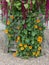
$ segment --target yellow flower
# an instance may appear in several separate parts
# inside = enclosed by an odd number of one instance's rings
[[[16,52],[15,53],[14,51],[13,56],[16,57]]]
[[[4,30],[5,33],[7,34],[8,33],[8,29]]]
[[[20,26],[17,26],[18,31],[20,28]]]
[[[39,55],[36,54],[35,56],[37,57]]]
[[[20,36],[19,37],[18,35],[17,40],[20,40]]]
[[[36,54],[37,57],[40,53],[40,51],[37,51]]]
[[[38,36],[37,41],[40,43],[42,43],[42,39],[43,40],[41,36]]]
[[[27,44],[25,44],[24,47],[25,49],[27,46]]]
[[[40,30],[42,30],[41,26],[39,29]]]
[[[18,40],[16,40],[16,43],[18,43]]]
[[[8,37],[11,37],[13,35],[8,34]]]
[[[35,26],[33,27],[37,29],[39,27],[37,25],[33,25]]]
[[[41,45],[40,47],[38,47],[39,52],[42,48]]]
[[[35,53],[37,52],[32,52],[33,55],[37,54]]]
[[[40,51],[36,51],[38,52],[35,54],[39,55],[40,53]]]
[[[32,49],[32,46],[29,46],[29,49]]]
[[[16,54],[18,54],[18,50],[16,50]]]
[[[24,47],[19,48],[23,51],[24,49]]]
[[[12,15],[9,17],[12,19],[14,19],[14,16]]]
[[[39,23],[40,23],[40,19],[37,19],[36,22]]]
[[[20,47],[24,45],[22,44],[21,42],[19,45]]]
[[[8,25],[10,25],[10,21],[8,19],[7,24]]]

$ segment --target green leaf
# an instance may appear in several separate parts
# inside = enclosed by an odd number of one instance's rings
[[[32,25],[29,23],[26,25],[29,27]]]
[[[27,34],[27,30],[25,28],[23,32],[25,33],[23,34]]]
[[[28,4],[24,4],[24,6],[27,10],[28,7]]]
[[[34,5],[36,1],[35,0],[31,1],[33,2]]]
[[[32,36],[35,36],[37,33],[33,31],[32,32]]]
[[[20,57],[21,56],[24,54],[20,53]]]
[[[34,41],[30,42],[33,44],[34,44]]]
[[[25,24],[25,20],[24,20],[19,24]]]
[[[24,42],[29,43],[29,39],[28,38],[24,40],[26,41]]]

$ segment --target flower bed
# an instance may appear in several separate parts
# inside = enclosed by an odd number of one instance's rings
[[[13,14],[11,15],[10,15],[7,21],[7,24],[5,32],[8,36],[9,41],[15,41],[16,43],[16,50],[13,54],[13,56],[17,56],[26,58],[31,57],[36,57],[41,56],[42,52],[41,53],[42,49],[42,45],[41,47],[43,40],[44,42],[44,30],[45,28],[43,24],[44,22],[42,18],[43,17],[38,15],[41,13],[37,12],[39,13],[34,13],[29,9],[30,7],[29,8],[27,3],[26,5],[25,3],[24,8],[22,3],[22,13],[21,10],[21,2],[17,1],[15,2],[19,4],[15,4],[14,2],[14,5],[12,9],[12,12],[9,12]],[[16,10],[14,9],[16,6]],[[11,46],[9,43],[10,47],[11,47]]]

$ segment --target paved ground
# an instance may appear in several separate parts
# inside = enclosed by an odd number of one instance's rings
[[[26,60],[28,59],[23,59],[15,57],[11,56],[13,55],[7,54],[2,52],[2,50],[0,50],[0,65],[49,65],[49,55],[45,55],[38,58],[33,58]]]

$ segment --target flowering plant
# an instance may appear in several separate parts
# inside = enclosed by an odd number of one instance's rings
[[[12,12],[9,13],[13,15],[10,15],[7,21],[7,26],[5,32],[6,34],[7,32],[8,38],[11,42],[11,40],[15,41],[17,46],[16,49],[16,50],[13,54],[14,56],[27,57],[37,57],[41,55],[42,47],[41,45],[44,39],[44,33],[43,33],[45,28],[43,24],[44,22],[42,18],[43,17],[39,15],[39,12],[35,13],[34,14],[31,7],[30,9],[30,4],[24,4],[24,3],[20,1],[17,1],[13,2],[12,8]],[[32,1],[31,4],[32,6]]]

